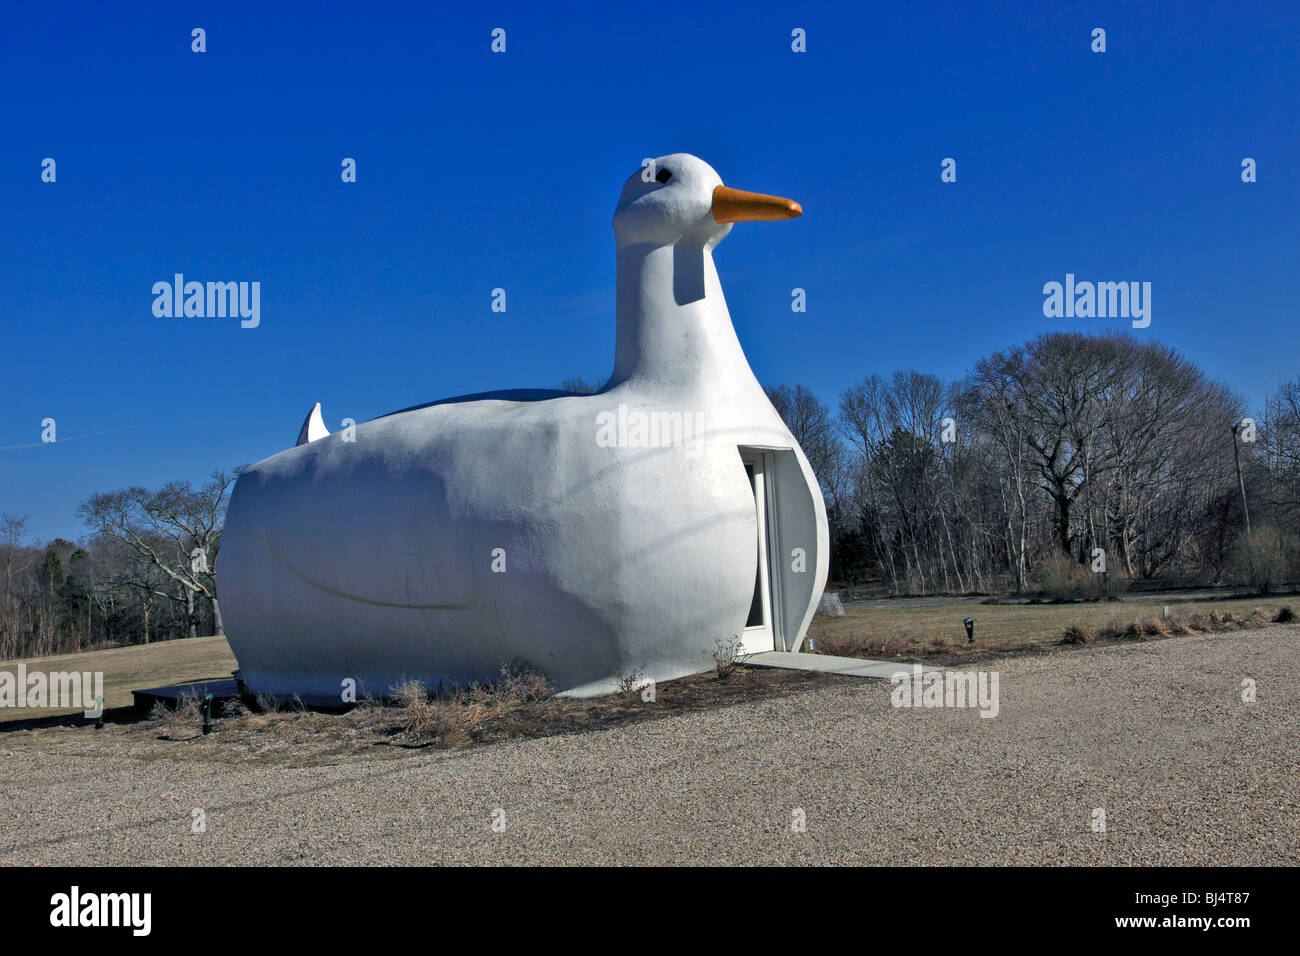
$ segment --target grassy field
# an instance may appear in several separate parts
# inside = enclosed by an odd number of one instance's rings
[[[937,658],[940,664],[983,653],[1031,649],[1057,644],[1070,626],[1100,629],[1112,623],[1128,624],[1137,620],[1164,617],[1166,607],[1174,618],[1213,613],[1243,618],[1256,609],[1271,619],[1281,607],[1292,606],[1300,612],[1300,596],[1238,597],[1218,592],[1174,592],[1126,596],[1118,601],[1068,604],[981,604],[979,598],[902,598],[847,606],[845,617],[816,617],[809,632],[822,652],[889,658]],[[131,690],[176,683],[227,678],[237,664],[224,637],[207,637],[25,660],[28,670],[103,672],[106,709],[131,705]],[[1,708],[0,723],[78,712],[73,710]],[[968,645],[962,620],[974,617],[976,643]],[[0,662],[0,670],[16,673],[18,661]]]
[[[1114,622],[1125,623],[1165,616],[1165,608],[1171,616],[1186,618],[1199,613],[1244,617],[1256,608],[1271,618],[1284,605],[1300,610],[1300,595],[1236,597],[1219,592],[1171,592],[1124,596],[1117,601],[1059,604],[982,604],[978,598],[893,599],[848,606],[844,617],[816,617],[809,632],[824,653],[843,653],[845,645],[862,644],[869,653],[887,657],[919,652],[949,656],[1040,647],[1058,643],[1067,627],[1078,626],[1099,629]],[[968,646],[963,619],[973,617],[975,643]]]
[[[224,636],[169,641],[50,657],[25,659],[28,670],[103,672],[105,709],[132,705],[132,690],[183,682],[228,678],[237,664]],[[78,713],[74,710],[15,708],[0,708],[0,723],[32,718]],[[0,662],[0,669],[16,674],[19,660]]]

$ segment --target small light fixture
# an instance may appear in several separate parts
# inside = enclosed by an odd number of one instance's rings
[[[973,635],[974,625],[974,618],[968,617],[963,621],[968,638],[968,643],[973,643],[974,639]]]
[[[213,698],[213,694],[209,692],[204,694],[203,707],[203,725],[202,730],[204,735],[210,734],[212,729],[211,718],[211,714]]]

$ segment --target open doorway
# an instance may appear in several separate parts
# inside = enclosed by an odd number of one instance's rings
[[[771,471],[768,467],[768,454],[756,449],[739,449],[750,485],[755,509],[757,532],[754,544],[757,557],[755,577],[751,602],[741,639],[742,647],[745,653],[759,653],[776,649],[775,610],[771,569],[771,541],[773,537]]]

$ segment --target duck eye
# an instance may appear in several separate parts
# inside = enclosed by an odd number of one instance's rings
[[[672,174],[668,169],[662,169],[656,174],[655,178],[660,184],[666,183],[671,178]]]

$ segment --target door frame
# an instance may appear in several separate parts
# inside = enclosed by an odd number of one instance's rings
[[[772,464],[774,457],[773,451],[765,448],[739,446],[738,450],[743,465],[753,466],[755,479],[751,494],[756,506],[757,531],[760,538],[758,574],[763,595],[764,624],[743,628],[741,641],[747,654],[785,649],[780,589],[777,584],[781,577],[774,570],[779,560],[779,526],[777,504],[777,491]],[[745,638],[746,633],[763,640],[765,646],[753,649]]]

